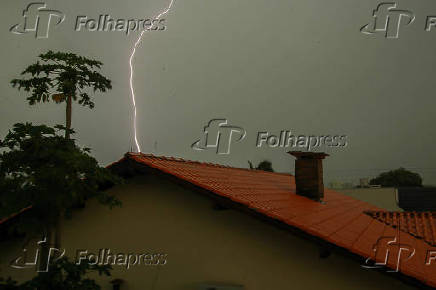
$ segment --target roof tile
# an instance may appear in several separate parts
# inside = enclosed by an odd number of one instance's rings
[[[420,239],[422,239],[430,245],[432,246],[436,246],[436,227],[435,222],[436,216],[436,212],[399,212],[377,211],[365,211],[368,215],[382,222],[395,228],[399,227],[401,231],[405,232]]]

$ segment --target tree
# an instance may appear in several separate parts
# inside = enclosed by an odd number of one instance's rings
[[[87,260],[83,261],[78,265],[75,263],[70,261],[65,256],[52,263],[50,265],[47,272],[39,272],[37,276],[30,280],[20,284],[10,278],[6,279],[0,279],[0,289],[9,290],[50,290],[54,289],[71,290],[100,290],[101,288],[95,281],[86,277],[87,274],[91,272],[98,272],[99,275],[111,276],[110,271],[113,268],[109,265],[93,265]]]
[[[393,170],[386,172],[382,173],[375,178],[370,180],[370,185],[380,185],[384,187],[422,187],[422,180],[421,176],[417,173],[412,172],[407,170],[403,168],[398,168],[400,169]]]
[[[27,67],[20,75],[30,75],[30,78],[24,79],[13,79],[11,82],[13,86],[32,93],[27,99],[30,105],[41,102],[50,102],[50,97],[57,103],[61,103],[66,102],[66,106],[65,137],[68,139],[71,133],[72,111],[72,102],[77,101],[80,105],[94,109],[94,102],[92,101],[88,91],[92,89],[94,93],[98,91],[104,92],[112,88],[111,81],[100,74],[96,69],[100,69],[103,64],[99,61],[87,58],[71,53],[47,51],[49,52],[40,55],[37,62]]]
[[[55,247],[60,249],[60,230],[59,223],[62,217],[70,217],[75,206],[91,198],[97,198],[100,203],[113,207],[121,205],[119,200],[102,190],[102,186],[112,185],[121,181],[106,169],[99,166],[96,160],[89,155],[90,149],[78,147],[73,139],[67,139],[57,133],[67,129],[61,125],[53,128],[44,125],[35,126],[30,123],[22,124],[18,122],[0,143],[0,185],[0,206],[0,211],[17,211],[25,207],[32,206],[31,213],[28,219],[22,222],[32,223],[32,227],[43,233],[48,242],[43,255],[45,257],[53,237],[52,232],[56,234],[54,238]]]
[[[272,167],[272,163],[269,161],[267,160],[263,160],[265,161],[260,162],[257,167],[256,169],[265,171],[274,172],[273,168]]]
[[[274,171],[272,167],[272,163],[270,161],[266,160],[262,161],[256,166],[258,167],[254,167],[251,161],[248,161],[250,169],[262,170],[265,171],[274,172]]]

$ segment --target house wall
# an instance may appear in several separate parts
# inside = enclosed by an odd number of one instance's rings
[[[389,211],[404,211],[400,208],[399,208],[396,202],[396,188],[356,188],[352,189],[336,190],[336,191],[355,198],[372,204]]]
[[[148,289],[171,290],[184,290],[197,289],[199,283],[214,282],[239,284],[250,290],[304,289],[414,289],[397,280],[377,272],[361,268],[357,261],[333,253],[328,259],[319,259],[319,248],[313,243],[245,214],[232,210],[213,210],[213,203],[209,198],[182,188],[161,177],[151,176],[142,176],[129,180],[127,184],[114,187],[108,191],[120,197],[124,207],[111,210],[92,201],[87,204],[86,208],[75,213],[72,220],[65,221],[63,228],[63,243],[68,255],[74,258],[77,249],[86,249],[95,252],[102,248],[111,248],[114,252],[127,253],[155,252],[167,254],[167,264],[163,266],[134,266],[127,270],[121,266],[114,266],[112,278],[97,278],[103,289],[111,289],[109,279],[120,278],[126,280],[121,290],[141,290]],[[28,275],[32,275],[31,271],[12,269],[4,264],[20,253],[18,243],[9,243],[1,244],[1,275],[10,274],[21,279]]]

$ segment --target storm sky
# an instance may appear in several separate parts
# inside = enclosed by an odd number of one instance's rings
[[[348,144],[345,148],[322,148],[331,155],[324,161],[327,180],[355,180],[360,177],[369,177],[383,170],[401,167],[411,168],[423,175],[425,184],[436,184],[436,152],[433,147],[436,140],[435,120],[436,29],[425,31],[427,16],[436,15],[436,2],[431,0],[413,1],[397,1],[397,9],[410,11],[416,18],[409,26],[401,19],[398,39],[387,39],[383,33],[362,34],[360,28],[373,20],[372,15],[379,1],[335,0],[328,1],[300,0],[289,1],[231,0],[176,0],[172,9],[165,17],[166,30],[147,32],[138,48],[134,60],[134,81],[138,114],[138,138],[143,152],[218,163],[247,168],[247,159],[257,163],[264,159],[271,160],[276,171],[293,172],[294,159],[285,153],[293,148],[256,148],[257,133],[264,130],[277,135],[283,130],[305,135],[346,135]],[[107,14],[116,19],[141,19],[153,17],[168,6],[168,0],[84,1],[46,1],[47,8],[61,11],[66,17],[64,22],[58,25],[51,23],[48,39],[35,39],[35,33],[13,34],[8,30],[15,24],[23,22],[22,12],[30,1],[1,0],[0,91],[0,138],[4,137],[14,123],[27,121],[52,125],[64,123],[65,106],[52,103],[29,106],[25,100],[27,93],[12,88],[9,82],[27,66],[35,61],[38,54],[51,50],[69,51],[104,62],[102,73],[113,81],[113,89],[107,93],[97,93],[95,97],[96,108],[91,110],[75,104],[73,108],[73,126],[80,144],[92,148],[93,155],[104,165],[116,161],[133,148],[132,105],[129,86],[129,55],[139,32],[124,33],[119,31],[75,31],[76,16],[98,19],[99,15]],[[190,144],[201,138],[204,126],[213,118],[227,119],[229,124],[243,128],[247,134],[244,140],[232,143],[230,155],[217,155],[214,150],[194,151]]]

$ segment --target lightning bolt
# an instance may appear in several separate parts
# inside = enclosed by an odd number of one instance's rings
[[[133,64],[132,64],[136,51],[136,50],[142,39],[144,34],[149,30],[142,30],[135,43],[134,44],[129,60],[130,72],[130,80],[129,82],[130,86],[130,90],[132,101],[134,112],[133,123],[134,135],[134,139],[136,146],[137,152],[141,152],[141,150],[137,137],[137,113],[136,100],[133,83],[133,77],[134,73]],[[171,0],[169,4],[166,9],[161,12],[155,17],[153,19],[159,20],[159,19],[170,11],[175,1],[176,0]],[[154,21],[156,22],[153,22],[149,29],[151,30],[152,29],[154,24],[159,21]]]

